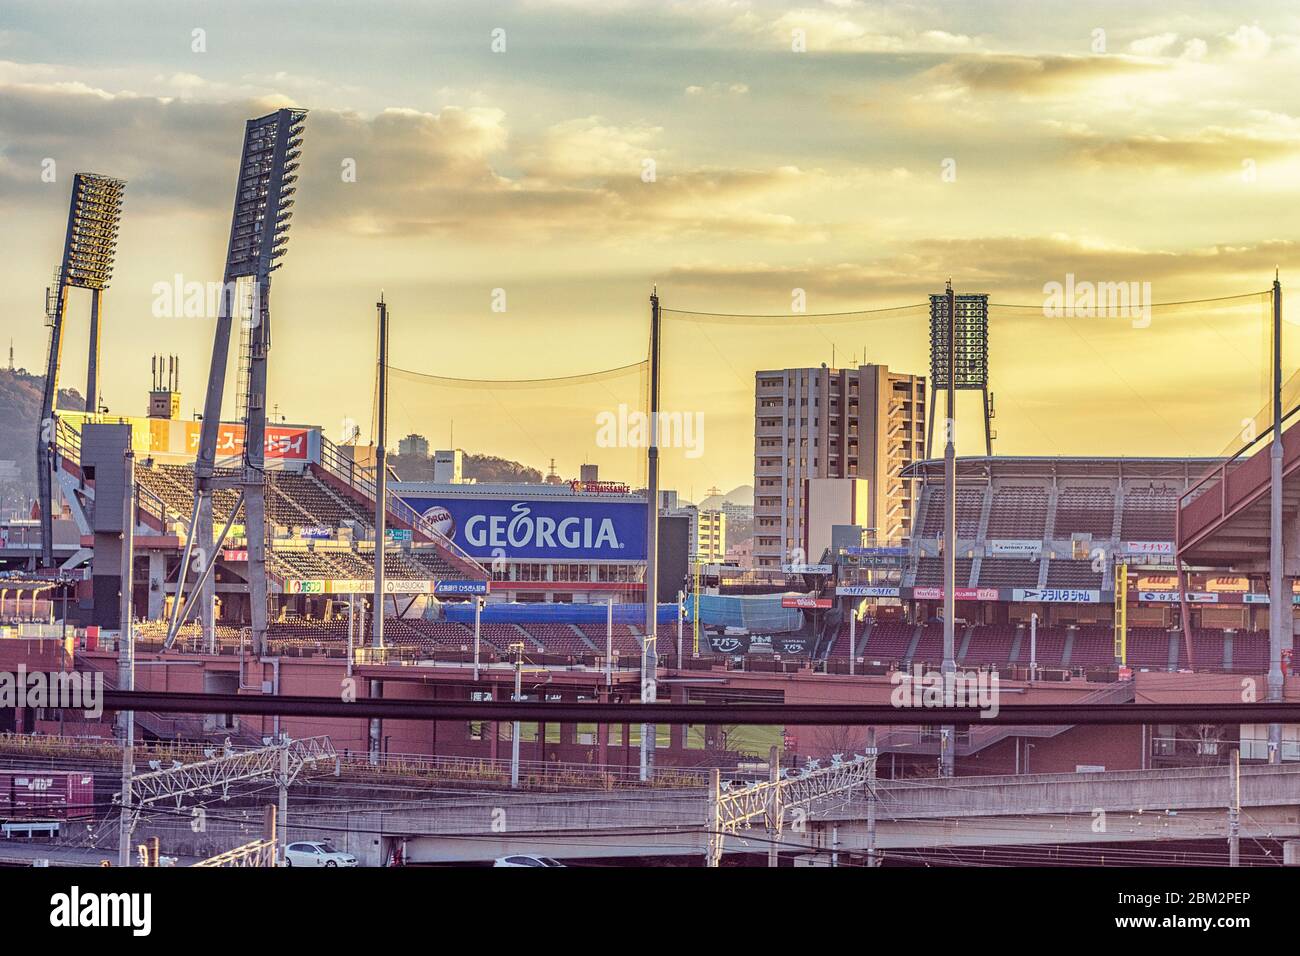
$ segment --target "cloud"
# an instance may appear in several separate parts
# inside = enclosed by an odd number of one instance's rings
[[[1128,48],[1137,55],[1147,57],[1156,57],[1164,55],[1177,41],[1178,37],[1177,33],[1168,32],[1131,41]]]
[[[1267,161],[1288,157],[1300,152],[1300,140],[1293,134],[1275,134],[1244,130],[1209,127],[1188,135],[1172,136],[1153,134],[1107,137],[1091,133],[1074,133],[1067,139],[1074,147],[1078,158],[1093,165],[1147,169],[1155,167],[1203,173],[1222,172],[1239,173],[1244,160]]]
[[[1162,64],[1123,56],[1105,56],[987,54],[956,57],[928,70],[928,77],[942,85],[960,85],[974,92],[1037,95],[1051,94],[1075,89],[1096,81],[1156,72],[1165,69]]]

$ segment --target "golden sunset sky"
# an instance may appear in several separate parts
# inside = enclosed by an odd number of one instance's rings
[[[522,0],[518,2],[122,3],[7,1],[0,12],[0,315],[21,367],[44,363],[43,291],[58,260],[72,174],[85,169],[128,179],[116,274],[107,298],[102,398],[114,412],[143,414],[152,352],[180,354],[185,415],[200,407],[211,347],[211,319],[154,317],[156,283],[220,280],[244,119],[290,104],[310,109],[290,252],[274,282],[271,400],[290,421],[319,423],[335,438],[349,417],[370,433],[376,299],[381,288],[392,306],[393,365],[456,379],[533,379],[629,365],[645,358],[651,284],[669,310],[786,314],[799,288],[813,314],[921,304],[944,283],[1030,309],[995,311],[990,345],[1000,454],[1217,454],[1266,400],[1265,304],[1257,299],[1156,311],[1148,328],[1121,318],[1049,318],[1035,312],[1050,281],[1147,282],[1156,303],[1265,291],[1279,267],[1294,339],[1300,165],[1300,9],[1292,3],[852,2],[785,4],[745,0]],[[705,417],[703,454],[667,451],[664,482],[690,497],[751,481],[753,370],[864,358],[925,375],[929,334],[922,310],[856,320],[692,320],[670,314],[665,324],[664,408]],[[601,462],[610,478],[640,479],[635,454],[596,446],[595,414],[639,401],[638,374],[561,390],[394,386],[393,441],[411,427],[460,446],[574,474],[582,460]],[[84,387],[86,303],[75,300],[62,384]],[[980,452],[974,402],[962,405],[961,452]],[[506,312],[492,311],[496,289],[505,291]],[[1283,351],[1289,376],[1300,347]]]

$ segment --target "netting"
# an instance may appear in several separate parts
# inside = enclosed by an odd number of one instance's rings
[[[1269,421],[1271,293],[1262,292],[1213,299],[1134,305],[1128,312],[1082,307],[1054,312],[1042,304],[1007,304],[989,296],[989,387],[994,397],[994,454],[1048,456],[1215,456],[1252,439]],[[665,455],[665,482],[683,488],[730,488],[754,482],[756,450],[756,375],[762,371],[855,367],[866,363],[887,365],[891,372],[930,377],[929,302],[878,309],[820,314],[744,315],[665,308],[662,359],[663,408],[706,413],[705,439],[701,456]],[[959,392],[956,438],[959,455],[985,454],[982,396],[977,390]],[[787,394],[785,410],[771,409],[772,419],[801,418],[807,410]],[[1300,350],[1284,335],[1284,368]],[[1299,380],[1288,389],[1290,406],[1300,400]],[[942,436],[936,433],[934,454],[942,454]]]

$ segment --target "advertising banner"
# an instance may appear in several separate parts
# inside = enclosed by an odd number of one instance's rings
[[[816,598],[808,596],[784,596],[780,605],[784,608],[811,609],[826,609],[832,607],[832,600],[828,598]]]
[[[899,586],[851,585],[839,585],[836,589],[837,596],[864,597],[886,597],[895,598],[899,597],[900,591]]]
[[[1120,549],[1122,553],[1133,555],[1172,555],[1174,551],[1173,541],[1124,541]]]
[[[486,595],[489,591],[489,583],[485,581],[441,581],[436,583],[434,590],[435,596],[470,595]]]
[[[1042,588],[1040,589],[1012,589],[1012,600],[1019,602],[1068,603],[1101,603],[1101,590],[1062,588]]]
[[[966,600],[997,601],[1001,597],[998,588],[955,588],[954,594],[955,600]],[[912,588],[912,598],[920,600],[941,600],[944,596],[942,587],[923,586]]]
[[[503,557],[508,559],[645,561],[646,552],[646,506],[643,502],[590,498],[522,499],[518,497],[454,497],[402,492],[404,501],[432,522],[437,529],[475,558]]]
[[[1027,557],[1037,555],[1042,551],[1042,541],[1037,539],[996,539],[989,540],[987,553],[991,555],[1018,556]]]

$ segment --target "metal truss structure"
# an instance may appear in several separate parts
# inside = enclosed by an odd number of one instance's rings
[[[271,867],[276,866],[277,841],[261,839],[249,843],[193,864],[194,867],[229,868]]]
[[[93,173],[79,173],[74,176],[63,253],[51,287],[46,292],[46,322],[50,333],[37,441],[37,471],[42,543],[41,564],[47,567],[54,565],[52,500],[57,448],[57,398],[63,339],[63,328],[70,288],[83,288],[91,291],[91,304],[85,411],[98,411],[98,374],[102,295],[112,276],[125,181]]]
[[[231,522],[214,542],[213,493],[220,488],[235,488],[242,494],[247,540],[252,643],[256,654],[264,651],[268,620],[266,558],[265,455],[267,364],[271,345],[270,278],[286,252],[306,110],[283,109],[247,122],[237,182],[234,207],[195,470],[194,504],[172,620],[164,647],[172,646],[182,624],[198,603],[201,632],[209,650],[214,646],[215,562]],[[242,464],[232,473],[218,473],[216,459],[232,328],[234,318],[240,318],[239,411],[244,429]],[[192,568],[198,575],[188,601],[181,601],[187,575]],[[190,568],[197,546],[199,560]]]
[[[326,762],[333,762],[337,773],[339,758],[329,738],[323,736],[302,739],[286,739],[270,746],[244,751],[235,751],[203,761],[137,775],[131,778],[130,806],[136,808],[174,799],[178,808],[186,796],[219,792],[222,799],[227,799],[231,784],[273,778],[282,790],[293,783],[304,768]],[[114,794],[114,804],[121,803],[121,794]]]
[[[785,776],[739,788],[723,788],[715,770],[711,796],[711,818],[707,838],[707,866],[716,867],[720,862],[725,838],[761,819],[769,833],[779,838],[786,812],[799,809],[811,810],[817,805],[832,799],[848,800],[854,792],[867,788],[873,778],[877,757],[871,754],[844,761],[837,754],[829,766],[822,768],[814,761],[800,771],[787,771]]]

